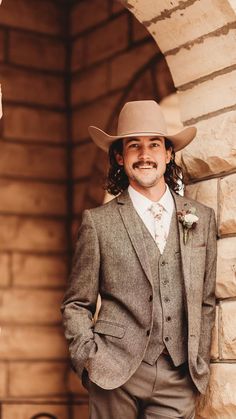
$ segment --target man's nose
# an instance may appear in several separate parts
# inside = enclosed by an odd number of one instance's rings
[[[150,157],[149,150],[147,146],[142,146],[141,148],[140,146],[139,153],[139,158],[143,159],[148,158]]]

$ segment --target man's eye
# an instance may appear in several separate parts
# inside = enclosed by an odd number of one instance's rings
[[[159,147],[161,145],[158,143],[152,143],[152,147]]]
[[[137,148],[138,146],[138,144],[136,143],[132,143],[134,144],[130,144],[129,147],[133,148]]]

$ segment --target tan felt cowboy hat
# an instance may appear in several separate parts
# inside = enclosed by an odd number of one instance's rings
[[[144,100],[138,101],[127,102],[122,109],[119,116],[117,132],[116,136],[109,135],[102,130],[94,126],[89,126],[88,130],[92,138],[96,145],[105,151],[108,151],[110,145],[118,139],[123,138],[132,137],[149,136],[153,137],[158,136],[163,136],[172,141],[174,147],[174,151],[178,151],[182,149],[194,139],[197,131],[195,127],[187,127],[176,134],[172,135],[168,134],[165,120],[161,108],[158,103],[152,100]]]

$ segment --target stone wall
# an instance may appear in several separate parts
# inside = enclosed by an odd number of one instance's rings
[[[182,120],[185,125],[195,124],[198,129],[197,139],[178,156],[187,174],[186,196],[190,196],[212,207],[216,212],[218,231],[218,258],[216,294],[218,299],[217,314],[212,347],[211,379],[207,394],[199,400],[197,419],[233,419],[236,415],[235,379],[236,359],[235,332],[236,328],[235,317],[236,308],[235,267],[236,261],[235,184],[236,180],[235,173],[236,166],[235,153],[236,115],[236,79],[235,74],[236,56],[235,52],[236,28],[235,2],[210,0],[204,1],[164,1],[160,2],[140,0],[122,1],[151,33],[167,60],[179,97]]]
[[[0,323],[1,327],[0,344],[0,389],[1,411],[0,415],[2,419],[28,419],[43,411],[64,419],[68,417],[68,407],[54,403],[67,395],[67,384],[65,378],[68,368],[66,347],[61,326],[61,319],[59,310],[68,270],[68,242],[69,230],[67,214],[68,210],[67,195],[67,140],[68,132],[66,86],[66,76],[67,56],[65,35],[66,27],[66,10],[62,2],[47,0],[38,1],[34,0],[8,0],[3,2],[0,8],[0,69],[3,98],[3,106],[4,116],[1,122],[0,133],[0,187],[1,191],[0,210]]]

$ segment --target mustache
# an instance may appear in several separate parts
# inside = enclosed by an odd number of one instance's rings
[[[146,161],[147,160],[143,160],[135,162],[134,162],[132,167],[135,169],[136,168],[138,168],[145,165],[146,167],[147,165],[152,167],[154,168],[157,168],[157,166],[156,162],[148,160]]]

